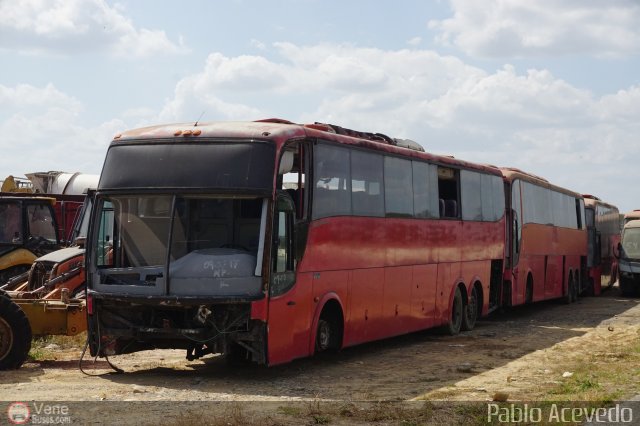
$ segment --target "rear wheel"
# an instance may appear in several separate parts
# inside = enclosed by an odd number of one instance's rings
[[[451,308],[449,323],[446,328],[449,335],[454,335],[459,334],[460,330],[461,330],[464,313],[464,305],[461,292],[459,286],[455,292]]]
[[[15,369],[20,367],[26,359],[31,346],[32,333],[28,319],[20,307],[7,296],[0,293],[0,370]]]
[[[476,287],[474,286],[471,291],[468,303],[464,310],[464,314],[462,320],[461,329],[467,331],[472,330],[475,326],[478,317],[479,307],[479,302],[478,293]]]
[[[574,275],[573,278],[573,300],[575,303],[579,299],[580,291],[579,285],[579,281],[576,275]]]
[[[574,300],[574,285],[572,277],[569,277],[565,294],[563,299],[566,304],[571,304]]]

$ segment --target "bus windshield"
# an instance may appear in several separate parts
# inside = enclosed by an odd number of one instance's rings
[[[623,256],[630,259],[640,259],[640,228],[629,228],[625,230],[622,238]]]
[[[259,261],[261,225],[266,202],[261,198],[214,197],[169,195],[119,195],[102,198],[99,231],[94,245],[100,276],[97,286],[127,286],[126,291],[132,293],[167,295],[216,296],[244,296],[260,294],[261,285]],[[165,280],[168,271],[169,281]]]

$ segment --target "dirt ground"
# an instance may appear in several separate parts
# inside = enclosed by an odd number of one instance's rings
[[[595,356],[606,360],[613,346],[630,344],[640,339],[640,299],[621,298],[616,287],[599,297],[583,298],[573,305],[548,302],[517,308],[505,313],[498,313],[478,322],[475,330],[451,337],[432,332],[422,332],[345,349],[339,353],[303,360],[272,368],[253,366],[230,368],[220,356],[189,362],[182,351],[159,350],[111,357],[111,362],[125,371],[116,375],[103,360],[94,361],[87,356],[82,366],[89,375],[84,374],[77,368],[81,349],[60,352],[53,361],[28,362],[20,370],[0,372],[0,401],[239,401],[243,404],[259,401],[401,401],[417,399],[437,400],[488,401],[497,392],[507,393],[510,400],[536,400],[541,398],[546,385],[562,382],[566,366],[576,359],[590,360]]]

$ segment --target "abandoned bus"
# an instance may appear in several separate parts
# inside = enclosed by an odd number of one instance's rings
[[[576,300],[581,290],[581,278],[586,274],[587,236],[585,224],[584,200],[581,195],[551,184],[544,179],[512,168],[503,168],[509,212],[508,249],[505,270],[504,304],[512,306],[562,297],[569,303]]]
[[[590,195],[583,195],[585,202],[585,212],[588,237],[588,251],[587,260],[588,276],[585,290],[588,294],[599,295],[603,286],[610,287],[617,281],[618,262],[614,255],[615,251],[620,240],[620,231],[621,223],[618,208],[602,201],[597,197]]]
[[[618,244],[616,254],[619,259],[620,274],[619,283],[620,290],[623,296],[631,296],[640,295],[640,220],[630,220],[624,225],[621,240]]]
[[[108,150],[96,195],[94,215],[87,245],[88,323],[91,354],[102,356],[155,348],[184,348],[190,360],[213,352],[272,366],[323,351],[442,325],[452,334],[473,328],[477,318],[498,306],[503,266],[505,228],[504,185],[498,169],[425,153],[416,142],[322,124],[300,125],[273,119],[255,122],[169,125],[134,130],[115,137]]]

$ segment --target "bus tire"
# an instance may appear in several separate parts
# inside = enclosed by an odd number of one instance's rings
[[[572,276],[570,275],[568,280],[567,282],[566,291],[563,300],[565,304],[570,304],[573,302],[574,298],[574,291],[573,287],[574,287]]]
[[[461,329],[464,331],[469,331],[474,329],[478,317],[479,307],[479,301],[478,292],[476,286],[474,285],[471,290],[469,300],[464,309],[464,314],[462,317]]]
[[[26,361],[31,346],[32,332],[28,319],[20,307],[4,294],[0,294],[0,370],[17,369]]]
[[[462,294],[459,287],[457,287],[454,296],[451,307],[449,321],[446,327],[446,330],[449,335],[456,335],[460,333],[462,325],[464,313],[465,306],[463,301]]]
[[[529,304],[533,303],[533,280],[531,274],[529,274],[527,278],[527,280],[525,292],[525,304]]]
[[[330,301],[324,306],[317,324],[315,343],[315,353],[332,351],[336,351],[340,349],[342,343],[343,325],[343,315],[339,304],[334,301]]]

